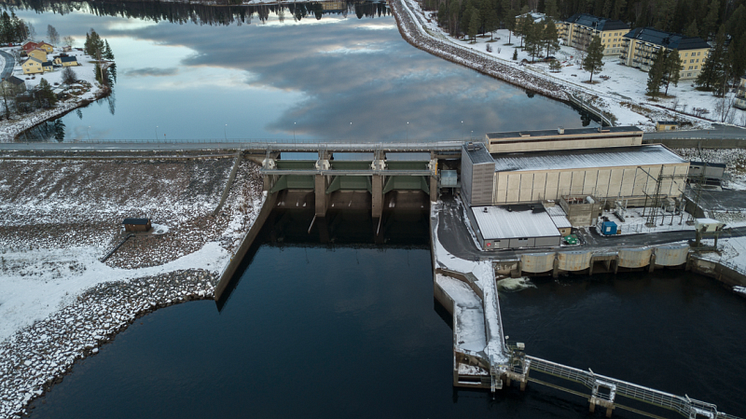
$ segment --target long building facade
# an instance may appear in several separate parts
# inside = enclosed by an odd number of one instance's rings
[[[564,21],[558,23],[557,27],[559,36],[566,45],[585,51],[594,36],[600,36],[604,48],[604,55],[619,55],[622,51],[623,36],[630,30],[629,26],[620,20],[614,20],[598,17],[588,14],[577,14],[572,16]]]
[[[678,50],[682,65],[680,73],[680,80],[696,79],[701,72],[703,65],[709,54],[710,48],[709,43],[698,37],[688,37],[661,31],[651,28],[636,28],[623,36],[622,49],[620,59],[625,65],[638,68],[644,71],[649,71],[657,55],[666,51]]]

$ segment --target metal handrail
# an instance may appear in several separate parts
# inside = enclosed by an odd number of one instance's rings
[[[680,396],[632,383],[593,373],[592,371],[586,371],[531,356],[525,356],[526,360],[530,362],[530,369],[565,379],[577,382],[591,389],[600,380],[615,386],[615,391],[617,395],[637,400],[675,411],[688,418],[693,411],[704,411],[710,413],[715,417],[725,419],[739,419],[738,417],[717,411],[717,405],[698,400]],[[520,373],[520,368],[513,366],[514,372]]]

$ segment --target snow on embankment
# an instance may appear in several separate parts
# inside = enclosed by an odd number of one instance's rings
[[[137,317],[160,308],[184,301],[209,297],[213,291],[218,274],[201,270],[174,272],[122,282],[107,282],[90,289],[77,297],[73,303],[0,343],[0,418],[7,418],[17,414],[26,414],[25,406],[34,398],[41,395],[59,380],[60,376],[70,370],[76,360],[98,352],[98,347],[131,324]]]
[[[484,318],[482,331],[485,335],[486,343],[483,350],[492,366],[504,365],[507,361],[507,352],[503,329],[496,284],[492,262],[488,260],[472,261],[461,259],[450,253],[443,247],[438,238],[438,213],[441,209],[441,205],[435,203],[431,208],[431,217],[436,220],[433,226],[434,257],[436,268],[444,269],[446,276],[448,272],[459,273],[476,286],[481,294],[482,300],[481,304]],[[466,299],[462,304],[457,299],[459,295],[452,295],[455,304],[465,307],[471,306],[470,299]],[[463,335],[468,335],[469,331],[459,331]],[[469,322],[474,326],[479,326],[478,322]]]
[[[0,160],[0,419],[9,418],[22,413],[29,401],[41,394],[71,368],[75,360],[97,352],[97,347],[125,328],[135,319],[158,308],[189,300],[213,298],[219,272],[257,216],[264,200],[258,166],[248,160],[242,163],[223,208],[213,216],[233,163],[233,157],[176,159],[148,157],[142,160],[28,160],[9,158]],[[129,240],[105,264],[98,260],[126,235],[121,228],[122,218],[149,216],[157,230],[150,234],[139,234]]]
[[[416,6],[411,5],[408,0],[391,0],[390,5],[401,34],[404,39],[414,46],[435,55],[458,64],[463,65],[506,82],[535,91],[543,95],[560,100],[567,100],[568,87],[558,84],[539,76],[529,73],[518,68],[504,63],[486,55],[467,48],[460,48],[454,44],[445,42],[428,33],[423,23],[418,20],[423,17],[409,9]]]

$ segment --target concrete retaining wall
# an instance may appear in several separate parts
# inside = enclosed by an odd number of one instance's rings
[[[641,268],[649,265],[653,249],[651,248],[637,248],[633,249],[620,249],[618,253],[619,257],[619,267],[630,268]]]
[[[521,255],[521,266],[523,272],[534,273],[541,273],[550,271],[554,268],[555,252],[548,253],[526,254]]]
[[[561,252],[557,253],[558,265],[559,270],[572,272],[581,271],[589,268],[592,255],[590,251],[572,251],[568,252]]]
[[[655,248],[655,264],[659,266],[679,266],[684,264],[687,262],[689,251],[689,246],[686,244],[674,245],[660,246]]]

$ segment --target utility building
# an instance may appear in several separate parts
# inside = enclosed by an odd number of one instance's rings
[[[483,250],[495,250],[512,248],[552,247],[560,245],[562,236],[552,218],[540,203],[535,205],[522,205],[502,207],[490,206],[472,207],[467,213],[470,219],[472,226],[476,226],[477,237]]]
[[[644,205],[647,196],[671,197],[679,198],[684,190],[689,166],[689,162],[661,145],[644,145],[646,146],[581,150],[505,154],[495,156],[495,176],[492,202],[496,205],[538,202],[545,200],[558,200],[564,196],[593,196],[600,200],[624,198],[632,205]]]
[[[543,130],[497,133],[487,133],[485,139],[490,153],[504,153],[558,150],[583,149],[613,147],[638,146],[642,144],[643,131],[633,125],[616,127],[565,129],[561,127],[556,130]]]

